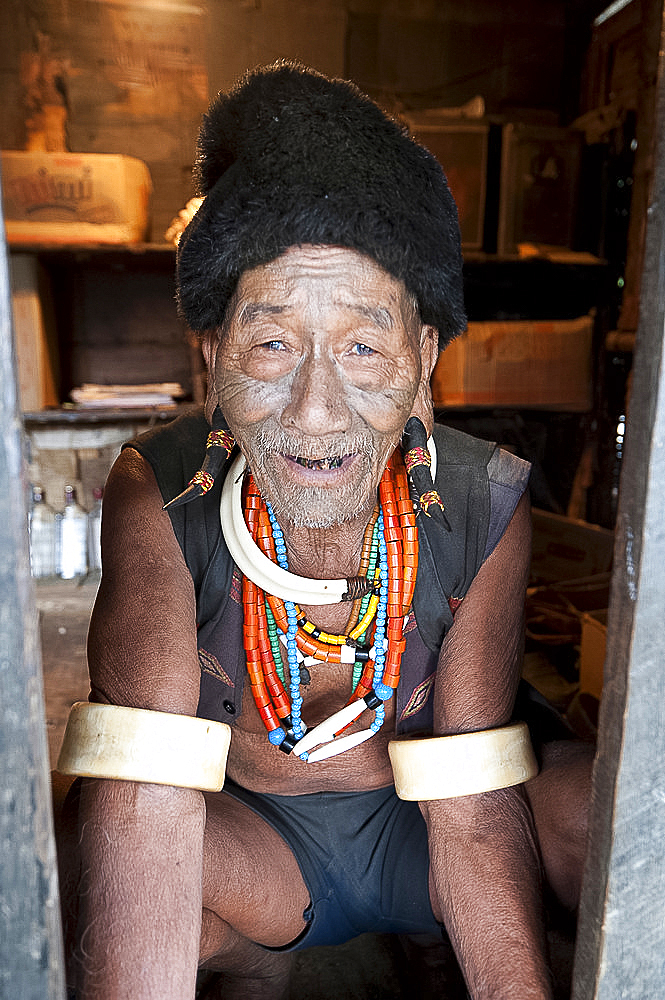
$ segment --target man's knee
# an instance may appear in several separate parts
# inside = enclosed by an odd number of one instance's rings
[[[549,832],[559,840],[586,841],[591,789],[591,777],[594,755],[593,745],[576,741],[563,741],[546,745],[543,749],[541,770],[538,776],[527,783],[526,788],[538,823],[539,818],[545,832]]]

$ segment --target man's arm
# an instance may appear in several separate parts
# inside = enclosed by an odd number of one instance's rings
[[[432,893],[451,938],[474,1000],[485,998],[544,1000],[551,997],[540,896],[540,865],[533,821],[522,786],[421,804],[429,829]],[[484,730],[506,724],[510,719],[521,667],[524,596],[529,567],[531,522],[528,501],[523,497],[502,539],[482,567],[458,610],[441,652],[435,694],[435,736]]]
[[[201,874],[205,813],[202,793],[194,790],[134,782],[87,779],[83,785],[80,811],[81,883],[77,966],[79,1000],[183,1000],[194,996],[201,921]],[[196,648],[195,603],[192,583],[150,467],[135,451],[125,450],[115,464],[106,486],[102,534],[103,574],[89,632],[88,651],[93,699],[115,704],[190,715],[196,715],[200,675]]]

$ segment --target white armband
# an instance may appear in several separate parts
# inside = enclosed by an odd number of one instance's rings
[[[63,774],[170,785],[208,791],[219,791],[223,787],[231,729],[226,724],[189,716],[97,703],[77,702],[71,709],[56,769]]]
[[[539,772],[526,723],[518,723],[495,729],[449,736],[398,740],[390,741],[388,747],[398,798],[415,801],[442,799],[474,794],[511,786],[527,781]]]

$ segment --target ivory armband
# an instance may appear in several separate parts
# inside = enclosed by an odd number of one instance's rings
[[[526,723],[518,723],[495,729],[450,736],[419,739],[392,740],[388,747],[398,797],[406,800],[419,801],[442,799],[480,793],[523,783],[538,774],[538,768]]]
[[[218,722],[182,715],[105,704],[78,702],[71,709],[56,769],[63,774],[170,785],[197,789],[203,791],[219,791],[223,787],[231,731],[229,726]]]

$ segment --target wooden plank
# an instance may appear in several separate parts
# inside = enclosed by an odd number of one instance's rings
[[[654,116],[657,98],[655,81],[662,6],[660,0],[642,0],[630,4],[627,10],[639,16],[641,27],[639,45],[635,45],[635,60],[638,70],[633,83],[636,112],[636,134],[637,148],[635,153],[625,274],[625,284],[618,326],[623,333],[637,330],[641,305],[640,283],[643,270],[645,247],[645,220],[652,190],[654,168],[653,153]],[[616,98],[626,107],[630,106],[627,94],[619,92],[612,86]],[[622,44],[629,45],[634,37],[633,30]],[[621,61],[616,42],[612,56]]]
[[[19,400],[22,411],[35,411],[58,405],[56,333],[52,313],[49,282],[43,268],[35,255],[21,254],[10,259],[10,275],[12,298],[14,337],[19,385]]]
[[[598,752],[595,766],[590,844],[580,914],[573,994],[574,1000],[643,1000],[662,996],[665,982],[665,922],[662,902],[665,892],[665,771],[661,763],[665,757],[665,591],[661,580],[665,558],[665,527],[661,503],[665,485],[665,380],[662,371],[665,312],[665,78],[661,45],[654,166],[655,170],[648,223],[640,315],[616,534],[615,565],[611,596]]]
[[[14,1000],[62,1000],[65,993],[56,865],[50,804],[50,793],[38,632],[28,555],[26,507],[26,482],[22,452],[22,430],[18,408],[15,359],[11,327],[11,306],[4,230],[0,216],[0,374],[3,389],[0,404],[0,660],[0,997]]]

